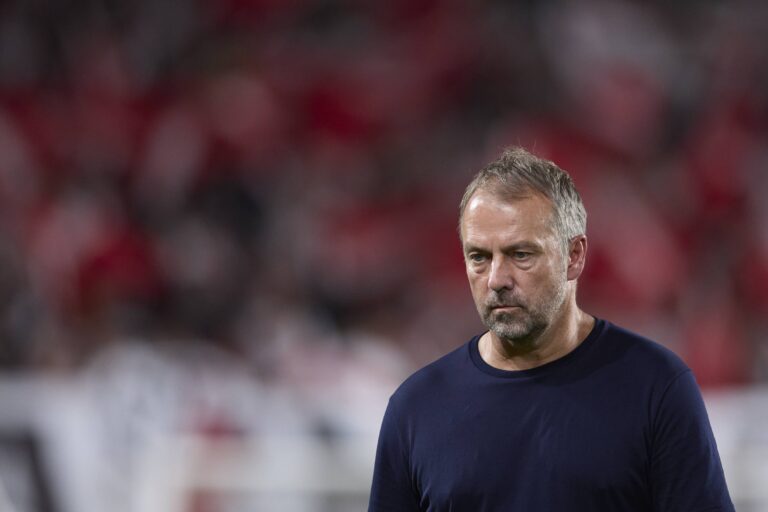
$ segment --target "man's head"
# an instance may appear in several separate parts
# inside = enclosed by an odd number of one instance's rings
[[[575,307],[575,282],[583,268],[586,249],[585,225],[586,215],[583,205],[570,177],[553,163],[536,157],[518,147],[505,151],[499,159],[480,171],[467,188],[461,203],[459,227],[468,277],[478,312],[489,330],[500,338],[518,344],[533,343],[546,328],[560,319],[571,303]]]
[[[552,222],[559,235],[565,249],[572,238],[586,233],[586,210],[570,176],[551,161],[542,159],[519,147],[512,147],[505,150],[500,157],[478,172],[466,189],[460,204],[459,213],[459,231],[461,236],[461,225],[468,202],[477,190],[483,189],[497,193],[499,197],[511,200],[528,197],[534,194],[541,194],[552,203]]]

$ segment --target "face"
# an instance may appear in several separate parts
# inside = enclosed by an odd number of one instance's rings
[[[525,198],[511,200],[502,198],[492,192],[480,190],[473,195],[465,210],[461,225],[466,270],[475,304],[486,327],[500,339],[519,344],[535,341],[540,333],[550,325],[562,313],[568,287],[568,259],[562,249],[561,241],[554,227],[552,206],[549,200],[537,194]]]

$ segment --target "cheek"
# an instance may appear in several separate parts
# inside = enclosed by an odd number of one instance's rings
[[[468,280],[471,292],[474,298],[482,297],[487,289],[487,284],[484,276],[478,274],[468,269],[467,274]]]
[[[469,282],[472,287],[478,282],[482,280],[483,276],[482,274],[478,272],[468,266],[464,269],[466,269],[466,274]]]
[[[530,269],[527,271],[519,273],[516,280],[518,286],[523,293],[535,296],[540,294],[551,287],[553,282],[553,277],[551,273],[542,268],[538,268],[534,269]]]
[[[560,269],[551,268],[541,272],[535,276],[535,283],[532,284],[538,291],[538,295],[546,295],[550,294],[555,290],[559,289],[560,283],[565,281],[565,274]]]

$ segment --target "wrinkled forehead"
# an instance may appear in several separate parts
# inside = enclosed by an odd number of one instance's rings
[[[460,228],[461,239],[463,250],[473,247],[489,250],[493,247],[507,247],[519,245],[536,246],[541,248],[558,246],[560,238],[552,220],[552,209],[550,201],[541,195],[535,195],[513,200],[502,198],[494,194],[480,192],[472,197],[468,203]]]
[[[460,232],[462,241],[466,241],[467,237],[483,237],[494,234],[509,233],[517,233],[531,237],[547,238],[551,236],[557,236],[554,207],[550,199],[538,192],[530,190],[523,194],[515,194],[505,193],[504,189],[499,187],[484,187],[478,189],[470,198],[467,203],[461,219]]]

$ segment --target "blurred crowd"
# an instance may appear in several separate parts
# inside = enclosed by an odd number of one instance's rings
[[[473,173],[509,144],[521,144],[569,169],[588,205],[590,256],[579,294],[590,311],[636,329],[671,346],[688,361],[705,387],[768,380],[768,172],[768,48],[762,43],[768,8],[762,1],[642,2],[602,0],[537,2],[247,0],[44,1],[5,1],[0,10],[0,363],[6,371],[78,372],[120,347],[136,344],[174,353],[202,346],[234,360],[265,381],[303,386],[308,393],[348,372],[351,381],[391,382],[480,330],[466,289],[455,228],[457,201]]]

